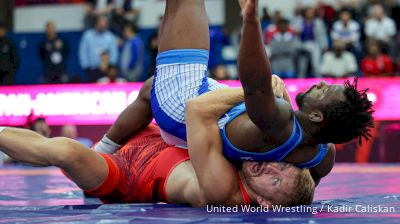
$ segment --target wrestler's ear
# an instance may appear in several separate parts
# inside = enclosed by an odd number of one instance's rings
[[[319,123],[323,121],[324,119],[323,113],[321,111],[317,110],[316,110],[312,112],[308,115],[310,121],[314,122],[315,123]]]
[[[272,204],[272,202],[268,200],[263,197],[259,196],[257,196],[257,202],[260,206],[268,208],[271,208]]]

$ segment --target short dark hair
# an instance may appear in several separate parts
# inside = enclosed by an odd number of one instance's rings
[[[351,18],[352,16],[352,11],[351,13],[350,9],[346,8],[343,8],[340,12],[339,14],[342,15],[340,14],[346,13],[350,14]]]
[[[124,24],[124,27],[129,29],[133,31],[135,33],[139,32],[138,31],[138,28],[137,27],[134,23],[128,22]]]
[[[118,70],[119,69],[118,66],[114,65],[109,65],[108,70],[114,69]]]
[[[278,21],[278,25],[288,25],[289,24],[289,20],[285,18],[283,18]]]
[[[374,111],[372,108],[373,104],[368,98],[367,93],[370,89],[357,90],[358,81],[358,77],[355,77],[353,83],[347,80],[344,84],[345,87],[344,94],[347,100],[343,101],[337,101],[327,105],[322,111],[325,120],[321,129],[315,136],[316,140],[322,143],[332,143],[339,144],[347,142],[353,139],[358,138],[360,146],[363,138],[368,141],[371,136],[370,131],[374,126],[374,120],[372,115]]]

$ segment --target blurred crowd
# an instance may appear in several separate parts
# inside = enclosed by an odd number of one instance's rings
[[[266,7],[260,10],[262,27],[267,51],[268,51],[274,73],[284,78],[331,77],[337,78],[351,76],[355,74],[365,76],[394,76],[400,74],[400,0],[339,0],[330,5],[319,0],[299,0],[293,18],[286,18],[281,11],[270,12]],[[142,81],[151,76],[154,71],[158,40],[158,28],[146,41],[141,38],[137,24],[140,13],[140,2],[132,0],[90,0],[85,3],[84,31],[81,38],[78,51],[72,52],[67,41],[57,35],[57,25],[50,21],[45,24],[45,34],[38,48],[38,55],[43,65],[45,83],[82,82],[67,75],[66,61],[71,54],[78,54],[80,65],[88,77],[88,82],[109,83]],[[236,79],[238,74],[231,74],[222,56],[222,49],[227,46],[232,46],[237,49],[240,38],[240,28],[230,33],[223,32],[223,28],[211,28],[211,47],[210,76],[217,79]],[[12,84],[19,62],[19,58],[16,46],[12,39],[7,37],[7,30],[5,24],[0,24],[0,83],[8,85]],[[147,53],[151,59],[150,68],[145,68],[145,59]]]
[[[355,74],[368,77],[373,76],[377,77],[398,75],[400,70],[399,51],[400,36],[398,30],[400,23],[399,16],[400,2],[392,0],[385,1],[373,0],[362,1],[358,0],[338,0],[334,6],[317,0],[299,0],[294,17],[290,19],[284,18],[280,11],[276,11],[270,16],[267,9],[263,10],[262,20],[265,42],[269,49],[271,62],[274,72],[284,78],[329,77],[337,78],[351,76]]]

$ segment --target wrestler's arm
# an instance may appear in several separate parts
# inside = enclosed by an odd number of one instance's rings
[[[282,127],[289,123],[291,111],[285,101],[278,100],[274,95],[272,87],[272,73],[270,64],[263,44],[261,26],[258,17],[258,0],[241,0],[243,16],[243,31],[238,59],[238,63],[239,77],[244,89],[247,112],[250,118],[257,127],[263,131],[276,132],[284,130]]]
[[[238,186],[236,182],[236,175],[232,165],[223,155],[222,147],[223,145],[219,132],[219,128],[217,125],[217,119],[227,110],[244,99],[240,96],[241,89],[227,89],[225,90],[219,90],[208,93],[187,102],[186,107],[187,136],[190,158],[197,176],[197,185],[192,183],[184,191],[197,193],[197,197],[192,196],[187,200],[192,200],[196,206],[204,206],[207,204],[226,204],[232,194],[237,190]],[[207,105],[207,97],[217,95],[225,100],[225,104],[219,104],[210,109],[211,113],[201,113]],[[226,93],[222,95],[218,91],[223,91]]]
[[[191,105],[195,104],[198,109],[194,111],[190,111],[192,114],[197,113],[197,116],[206,116],[216,120],[221,117],[224,113],[236,105],[244,101],[244,93],[243,88],[238,87],[234,88],[226,88],[217,90],[203,94],[196,98],[191,100]],[[283,99],[292,106],[291,100],[289,94],[285,88],[285,85],[282,79],[275,75],[272,77],[272,81],[273,91],[275,96]]]
[[[196,103],[196,110],[190,110],[191,115],[196,116],[200,119],[203,117],[216,120],[226,111],[230,109],[235,105],[243,101],[244,97],[243,93],[243,89],[239,88],[228,88],[214,91],[204,94],[197,98],[191,101],[192,106]],[[310,169],[310,172],[317,185],[323,177],[329,174],[333,167],[335,159],[335,149],[334,144],[328,144],[328,152],[324,160],[318,165]],[[273,81],[274,95],[281,97],[290,104],[291,104],[290,98],[282,80],[278,77],[273,76]],[[296,161],[289,160],[285,159],[284,162],[292,163],[296,163]],[[300,153],[296,159],[300,159],[301,155]],[[191,123],[187,122],[188,126]]]

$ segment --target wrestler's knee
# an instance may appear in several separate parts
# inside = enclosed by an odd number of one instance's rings
[[[139,98],[142,100],[147,101],[150,103],[151,95],[151,91],[154,77],[150,77],[152,78],[147,79],[144,83],[141,89],[140,90],[138,97]]]

